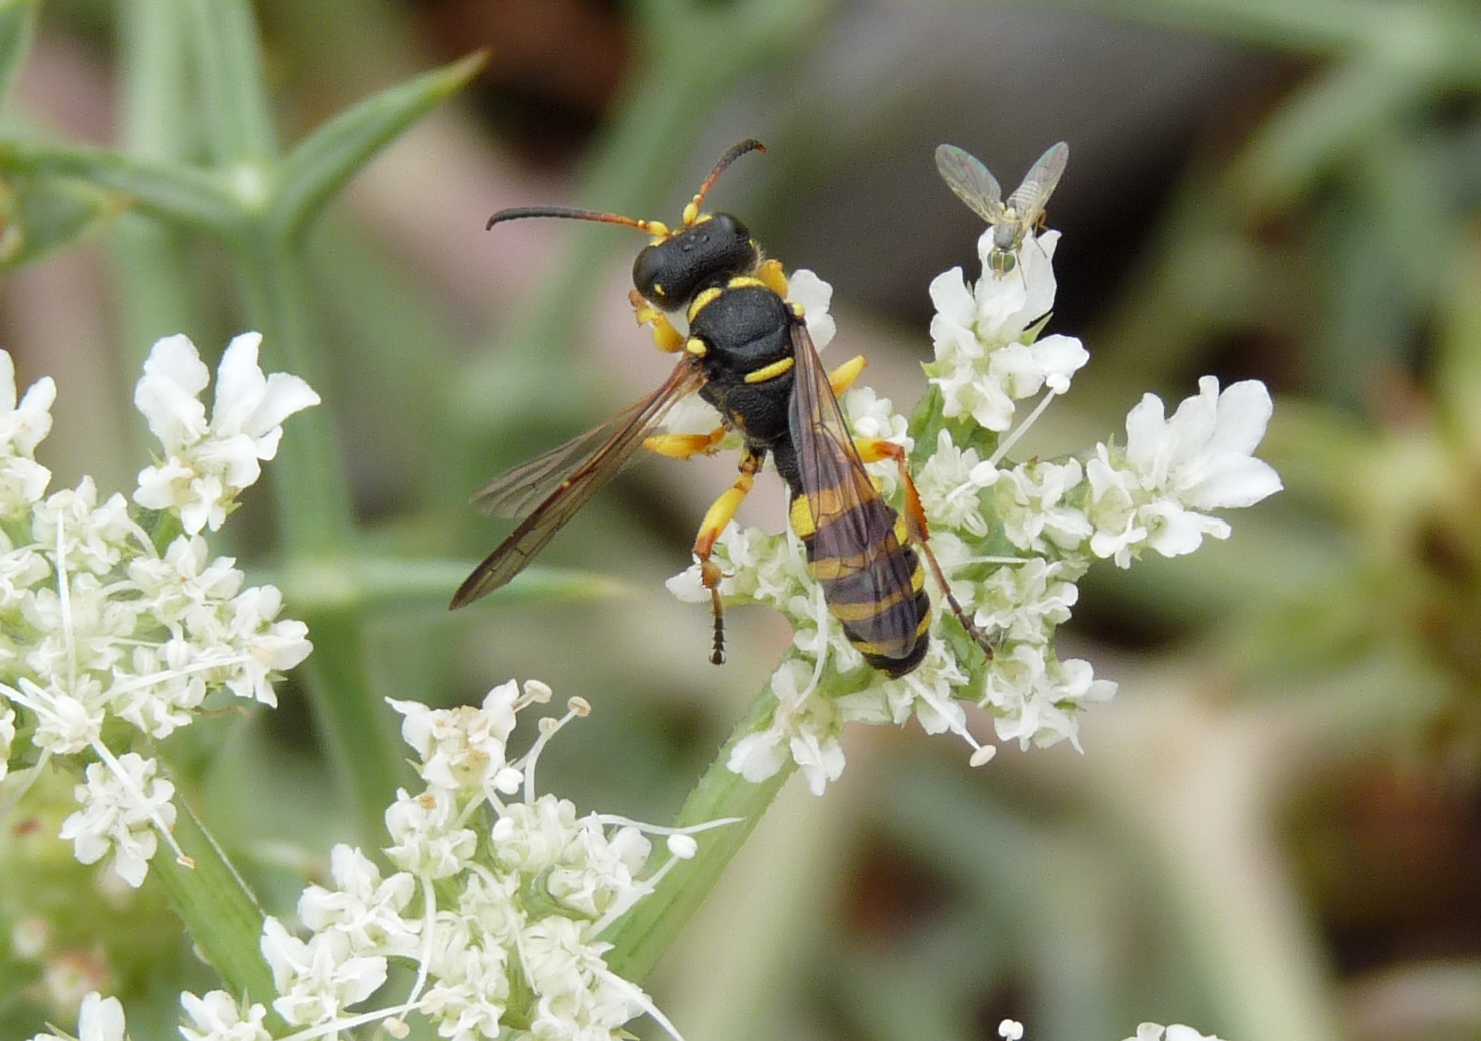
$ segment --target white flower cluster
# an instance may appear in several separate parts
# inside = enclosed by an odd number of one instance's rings
[[[164,460],[140,472],[134,500],[145,508],[177,511],[186,532],[193,535],[206,528],[217,531],[236,504],[236,494],[258,481],[261,461],[274,459],[282,433],[282,422],[292,414],[319,403],[319,397],[301,378],[281,372],[266,376],[256,363],[262,335],[254,332],[236,336],[226,349],[219,367],[213,407],[209,421],[199,396],[209,383],[209,374],[192,342],[181,334],[156,342],[135,392],[135,404],[164,448]]]
[[[218,691],[273,706],[273,680],[303,660],[311,649],[303,623],[278,618],[282,598],[273,586],[247,588],[230,558],[212,558],[203,537],[182,532],[160,551],[120,493],[101,501],[92,477],[46,496],[51,474],[31,457],[50,427],[53,381],[43,378],[17,403],[12,360],[0,350],[0,682],[0,780],[11,770],[11,759],[29,760],[29,777],[11,780],[22,791],[56,755],[93,758],[75,792],[80,809],[65,820],[61,833],[86,865],[112,854],[111,868],[131,886],[141,885],[161,835],[167,843],[174,820],[173,787],[150,758],[113,749],[129,744],[129,729],[109,725],[115,720],[148,737],[159,739],[190,723],[208,696]],[[226,459],[232,439],[254,432],[254,452],[272,454],[282,429],[268,424],[317,399],[294,377],[265,377],[256,365],[256,337],[238,337],[222,362],[215,406],[221,433],[195,439]],[[185,436],[165,423],[166,414],[181,417],[181,430],[204,411],[195,397],[205,378],[163,388],[163,372],[205,372],[195,348],[179,335],[156,343],[135,396],[169,451]],[[169,512],[156,516],[191,529],[200,500],[157,502]],[[235,460],[227,487],[238,491],[254,480]],[[154,506],[149,483],[156,468],[144,472],[134,501]],[[287,406],[273,388],[293,387]],[[227,509],[220,499],[201,518]]]
[[[309,886],[298,899],[297,916],[307,936],[297,935],[276,919],[267,919],[261,943],[279,995],[272,1005],[297,1038],[325,1037],[378,1021],[400,1037],[410,1017],[422,1017],[449,1041],[538,1039],[542,1041],[601,1041],[628,1036],[622,1026],[646,1012],[672,1034],[672,1028],[641,989],[607,969],[601,933],[645,896],[668,870],[697,851],[693,834],[731,821],[717,821],[687,829],[667,829],[596,813],[580,816],[569,801],[535,791],[535,767],[545,745],[566,723],[590,711],[584,700],[573,698],[564,717],[543,717],[529,749],[515,759],[506,751],[519,711],[550,700],[550,688],[532,680],[521,687],[512,680],[490,691],[481,706],[436,710],[412,701],[389,702],[403,717],[402,736],[415,752],[425,790],[415,795],[402,791],[386,813],[387,857],[398,870],[387,878],[360,850],[341,845],[332,850],[331,887]],[[241,1005],[223,991],[181,998],[193,1025],[182,1028],[187,1041],[268,1041],[262,1005]],[[409,965],[417,974],[407,997],[370,1010],[355,1010],[386,985],[392,961]],[[670,859],[650,872],[650,834],[666,834]]]
[[[1221,1041],[1213,1035],[1204,1035],[1194,1028],[1179,1024],[1164,1027],[1160,1024],[1146,1022],[1139,1025],[1135,1036],[1124,1041]],[[1006,1041],[1022,1041],[1025,1036],[1023,1023],[1010,1019],[1000,1021],[998,1029],[999,1037]]]
[[[1095,677],[1088,661],[1058,657],[1053,638],[1078,600],[1077,582],[1097,558],[1127,566],[1148,548],[1170,557],[1196,550],[1205,536],[1228,538],[1230,527],[1207,511],[1253,505],[1282,487],[1274,469],[1253,456],[1273,410],[1264,384],[1248,380],[1222,390],[1212,376],[1168,418],[1158,398],[1147,394],[1126,418],[1126,444],[1102,443],[1084,456],[1010,464],[1004,458],[1089,358],[1074,337],[1038,335],[1055,299],[1053,258],[1058,232],[1026,237],[1014,272],[996,277],[985,264],[993,239],[990,228],[977,243],[984,275],[970,287],[957,267],[932,281],[934,360],[923,367],[932,390],[911,423],[866,387],[850,390],[841,403],[856,436],[890,440],[912,452],[918,438],[933,449],[913,467],[934,549],[956,597],[995,650],[988,659],[937,598],[926,656],[918,668],[896,680],[870,669],[831,616],[795,535],[733,526],[720,537],[714,558],[726,576],[720,590],[732,600],[765,604],[785,613],[794,625],[794,647],[770,681],[777,705],[766,726],[733,745],[729,767],[754,782],[773,775],[789,758],[800,767],[813,791],[820,794],[845,766],[840,734],[847,721],[901,724],[913,716],[931,733],[951,731],[972,746],[972,763],[986,763],[995,751],[968,732],[965,703],[974,703],[991,715],[997,739],[1040,748],[1066,740],[1078,747],[1078,716],[1086,706],[1113,698],[1117,685]],[[683,600],[706,601],[696,565],[668,582],[672,592]],[[893,464],[868,464],[882,493],[899,507]],[[809,274],[802,287],[825,308],[832,290]],[[1038,403],[1021,419],[1016,404],[1038,394]]]

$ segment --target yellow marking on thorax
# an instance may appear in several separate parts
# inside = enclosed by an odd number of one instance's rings
[[[727,284],[727,288],[732,289],[736,289],[750,287],[769,288],[766,282],[759,278],[752,276],[735,276]]]
[[[783,375],[792,369],[795,364],[795,358],[788,357],[781,360],[748,373],[744,378],[745,383],[753,384],[765,382]]]
[[[708,348],[704,341],[696,337],[692,337],[685,343],[685,350],[693,356],[703,358],[707,353]]]
[[[691,303],[687,313],[688,320],[692,323],[701,311],[721,295],[723,291],[717,287],[711,287],[698,294]]]

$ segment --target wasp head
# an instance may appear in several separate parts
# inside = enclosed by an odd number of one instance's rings
[[[753,269],[759,258],[758,249],[745,225],[735,217],[724,213],[705,218],[642,250],[634,260],[633,281],[639,293],[659,308],[670,311],[682,307],[702,288]]]

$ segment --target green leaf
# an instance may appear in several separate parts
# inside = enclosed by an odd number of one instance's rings
[[[315,557],[292,561],[280,571],[258,576],[279,586],[296,610],[306,612],[357,605],[365,609],[430,607],[445,611],[452,593],[474,567],[474,561],[385,557],[342,559]],[[537,566],[523,572],[512,582],[480,602],[493,606],[511,606],[560,600],[591,600],[617,595],[624,587],[619,581],[593,572]]]
[[[605,959],[611,971],[635,983],[646,977],[713,888],[721,874],[745,842],[796,766],[790,756],[774,776],[755,784],[731,771],[727,764],[734,745],[766,724],[777,703],[767,686],[686,799],[675,824],[682,827],[734,816],[740,821],[705,832],[698,837],[698,852],[693,859],[675,865],[648,896],[602,935],[614,945]],[[655,857],[657,867],[671,858],[666,850]]]
[[[107,150],[57,145],[13,138],[0,140],[0,172],[43,177],[73,178],[124,195],[126,202],[144,211],[176,223],[230,233],[243,215],[240,205],[215,177],[197,170],[127,157]]]
[[[117,199],[87,185],[73,181],[21,178],[13,186],[0,179],[0,270],[14,269],[34,261],[74,240],[102,221],[117,214],[122,207]]]
[[[245,0],[194,0],[192,6],[197,76],[204,89],[206,117],[213,153],[221,165],[262,164],[276,157],[277,147],[265,82],[259,38],[250,3]]]
[[[0,0],[0,105],[2,105],[29,50],[33,37],[39,4],[39,0]]]
[[[487,52],[480,52],[372,96],[330,120],[301,142],[279,166],[270,219],[278,232],[291,237],[303,233],[350,178],[421,117],[466,85],[486,65]]]
[[[183,800],[176,800],[179,811],[172,837],[193,863],[181,865],[163,847],[151,863],[151,877],[157,879],[206,961],[219,973],[232,992],[249,996],[251,1000],[270,1006],[276,994],[271,972],[259,949],[264,917],[255,897],[220,847]]]

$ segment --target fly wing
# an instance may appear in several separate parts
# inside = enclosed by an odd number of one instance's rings
[[[704,385],[704,375],[694,359],[686,357],[655,392],[622,413],[617,418],[502,476],[474,498],[495,510],[518,509],[526,515],[516,529],[471,573],[452,598],[450,609],[460,608],[503,586],[524,568],[602,485],[619,472],[648,435],[660,427],[666,413],[676,402]],[[530,510],[526,504],[542,491],[545,496]]]
[[[941,144],[936,148],[935,157],[938,172],[949,188],[975,213],[989,224],[997,224],[1004,220],[1005,215],[1000,184],[981,161],[962,149],[948,144]]]
[[[802,320],[793,320],[791,332],[796,374],[789,412],[789,430],[796,451],[802,487],[813,515],[814,533],[811,537],[812,563],[831,562],[828,585],[841,581],[865,583],[870,601],[882,601],[910,588],[913,573],[906,556],[896,551],[894,528],[897,515],[881,498],[859,456],[825,370]],[[915,640],[909,613],[885,612],[877,617],[873,642],[899,648],[902,657]]]
[[[1009,197],[1007,207],[1015,212],[1025,227],[1034,223],[1042,212],[1065,170],[1069,153],[1068,145],[1064,142],[1058,142],[1045,151],[1029,170],[1022,183]]]

